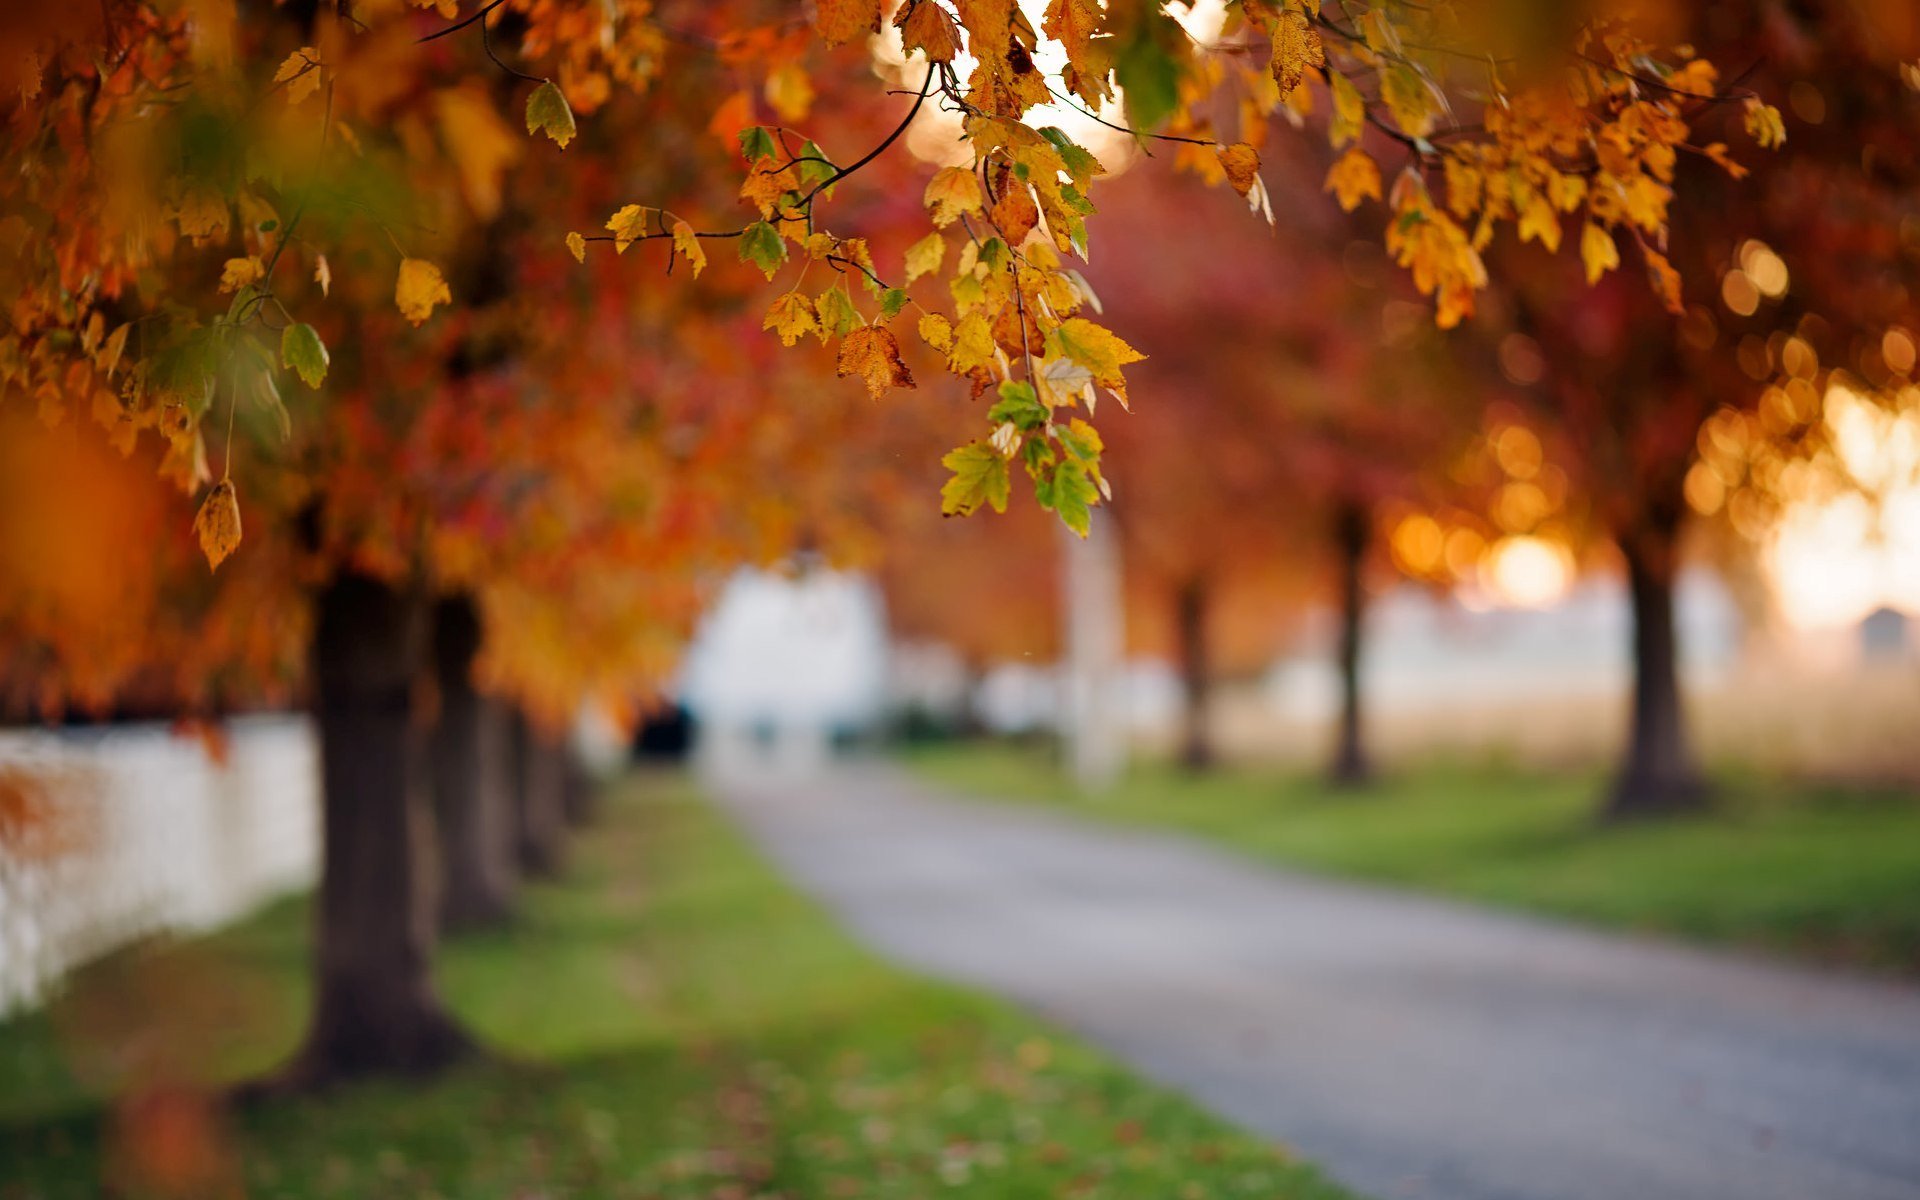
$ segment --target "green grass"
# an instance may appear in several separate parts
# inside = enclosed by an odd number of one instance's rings
[[[1274,862],[1423,889],[1600,924],[1908,972],[1920,971],[1920,796],[1733,778],[1724,782],[1711,814],[1671,822],[1601,828],[1592,819],[1604,781],[1596,774],[1532,775],[1508,769],[1435,766],[1389,778],[1363,793],[1335,793],[1304,776],[1239,770],[1194,778],[1162,765],[1139,766],[1110,794],[1090,798],[1074,792],[1045,749],[988,744],[915,749],[908,759],[929,780],[982,796],[1038,803],[1104,819],[1180,830]]]
[[[993,1001],[911,977],[878,962],[786,886],[680,781],[655,776],[618,787],[563,883],[530,890],[515,928],[447,945],[439,969],[444,993],[496,1054],[428,1085],[372,1084],[234,1114],[205,1106],[204,1089],[270,1066],[295,1044],[305,1003],[306,904],[288,903],[218,936],[120,955],[79,977],[52,1008],[0,1024],[0,1199],[100,1196],[246,1196],[502,1200],[975,1196],[1337,1199],[1344,1194],[1274,1148],[1233,1131],[1180,1098],[1146,1084],[1087,1047]]]

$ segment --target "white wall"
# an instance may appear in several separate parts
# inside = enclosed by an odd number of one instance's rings
[[[43,815],[0,831],[0,1014],[37,1000],[70,969],[138,937],[156,932],[205,930],[238,918],[273,897],[310,886],[317,877],[319,854],[317,748],[305,718],[266,715],[230,721],[227,763],[213,763],[201,743],[153,725],[66,731],[0,731],[0,784]]]

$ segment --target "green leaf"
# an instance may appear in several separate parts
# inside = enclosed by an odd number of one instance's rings
[[[772,131],[762,125],[740,130],[737,136],[742,154],[750,164],[776,156],[777,151],[775,141]]]
[[[896,316],[902,311],[909,301],[908,293],[904,289],[894,288],[889,288],[881,296],[881,305],[882,319],[889,320]]]
[[[526,123],[529,134],[543,131],[563,150],[576,135],[576,122],[569,105],[559,87],[551,81],[546,81],[536,88],[529,97],[526,107]]]
[[[284,367],[295,371],[309,387],[318,388],[327,374],[330,358],[327,348],[313,327],[304,323],[295,323],[286,327],[281,337],[281,362]]]
[[[794,164],[795,174],[803,190],[808,190],[837,174],[837,167],[828,159],[824,151],[809,138],[804,144],[798,161]],[[834,188],[822,193],[827,199],[831,199]]]
[[[864,325],[864,320],[854,305],[844,287],[834,286],[825,291],[818,297],[815,306],[823,337],[840,336]]]
[[[1094,155],[1076,143],[1058,127],[1048,126],[1038,130],[1054,147],[1060,156],[1075,187],[1084,189],[1094,176],[1101,171],[1101,167]]]
[[[999,388],[999,399],[988,412],[988,419],[994,423],[1009,422],[1024,432],[1046,423],[1050,415],[1049,410],[1038,399],[1032,386],[1024,381],[1004,381]]]
[[[741,237],[739,255],[741,261],[751,263],[762,270],[769,280],[787,260],[787,248],[785,242],[769,223],[761,221],[749,225]]]
[[[1068,527],[1082,538],[1090,532],[1092,506],[1098,501],[1098,489],[1086,465],[1072,456],[1060,462],[1045,480],[1036,484],[1036,493],[1043,507],[1053,510]]]
[[[1118,50],[1115,61],[1115,79],[1123,91],[1129,125],[1138,133],[1152,132],[1179,108],[1178,92],[1183,66],[1177,55],[1177,47],[1185,35],[1171,18],[1158,11],[1151,11],[1138,25],[1130,39]]]
[[[1005,513],[1010,494],[1010,482],[1006,460],[990,446],[981,442],[974,442],[951,451],[941,461],[954,474],[942,487],[942,511],[944,515],[971,515],[983,504],[991,505],[996,512]]]

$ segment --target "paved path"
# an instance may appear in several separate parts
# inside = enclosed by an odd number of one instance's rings
[[[938,798],[898,773],[869,766],[798,783],[722,777],[715,790],[780,864],[879,950],[925,972],[998,991],[1074,1029],[1244,1126],[1283,1141],[1365,1194],[1452,1200],[1873,1200],[1920,1197],[1920,990],[1817,975],[1258,867],[1177,837],[1123,831],[1018,808]]]

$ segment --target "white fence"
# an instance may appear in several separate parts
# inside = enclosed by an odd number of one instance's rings
[[[69,970],[137,937],[158,932],[204,930],[240,917],[270,898],[313,884],[319,861],[317,749],[311,727],[302,717],[273,716],[240,718],[228,723],[229,751],[224,764],[213,761],[199,741],[174,735],[163,726],[135,726],[69,731],[0,731],[0,1015],[38,1000]]]

